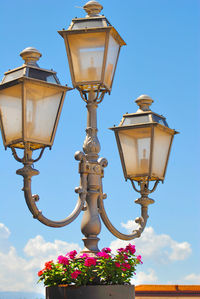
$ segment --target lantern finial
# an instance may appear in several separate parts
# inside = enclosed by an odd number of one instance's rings
[[[92,1],[94,0],[87,2],[83,7],[87,14],[88,14],[87,17],[93,17],[99,15],[99,14],[103,8],[103,6],[99,3],[96,1]]]
[[[36,63],[40,58],[42,55],[38,50],[32,47],[28,47],[24,49],[20,54],[20,55],[25,62],[25,64],[29,65],[33,65],[37,66],[37,63]]]
[[[138,112],[137,110],[138,114],[140,112],[146,111],[150,111],[152,110],[148,107],[154,102],[152,98],[147,95],[142,95],[138,97],[135,101],[136,103],[139,107]]]

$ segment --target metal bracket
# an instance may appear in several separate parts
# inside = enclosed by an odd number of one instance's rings
[[[107,91],[100,91],[100,85],[97,91],[96,96],[94,100],[97,104],[100,104],[102,102]],[[79,90],[81,97],[84,102],[88,103],[88,100],[87,93],[81,90]]]
[[[32,176],[39,174],[39,171],[33,168],[32,164],[40,159],[44,151],[44,148],[42,149],[38,158],[34,160],[32,157],[32,150],[30,149],[30,145],[26,145],[24,151],[24,156],[21,160],[18,156],[15,149],[11,147],[13,155],[18,162],[22,162],[25,166],[21,169],[17,170],[16,174],[23,176],[24,180],[24,184],[23,189],[26,202],[28,207],[34,218],[38,220],[44,224],[51,227],[62,227],[67,225],[77,218],[80,213],[84,208],[85,201],[87,193],[87,181],[83,175],[81,175],[81,179],[80,186],[74,190],[79,196],[77,203],[73,211],[69,216],[62,220],[58,221],[54,221],[49,219],[44,216],[41,211],[37,208],[36,204],[39,200],[39,195],[36,194],[32,195],[31,188],[31,184]],[[85,159],[85,155],[79,151],[77,155],[76,154],[77,159],[82,161]]]

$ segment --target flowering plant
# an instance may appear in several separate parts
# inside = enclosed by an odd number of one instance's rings
[[[131,277],[135,274],[136,266],[142,263],[140,255],[136,256],[135,254],[136,250],[134,245],[129,244],[124,248],[119,248],[114,256],[112,253],[110,248],[104,248],[99,252],[98,252],[96,257],[92,257],[85,253],[77,257],[77,253],[75,250],[68,253],[64,256],[60,255],[57,259],[57,262],[49,261],[45,263],[45,268],[38,272],[39,282],[43,281],[45,286],[70,285],[74,285],[78,286],[85,285],[99,285],[130,284]]]

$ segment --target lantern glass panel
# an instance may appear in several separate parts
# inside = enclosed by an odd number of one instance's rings
[[[128,125],[147,123],[151,122],[150,121],[149,115],[137,115],[139,116],[130,117],[126,117],[123,123],[123,126]]]
[[[165,119],[161,117],[157,116],[159,115],[152,114],[152,120],[158,123],[167,127],[168,127],[168,125]]]
[[[105,27],[104,26],[104,24],[102,19],[98,20],[86,19],[87,20],[83,19],[85,20],[76,21],[73,26],[72,28],[73,30],[76,29],[91,28]]]
[[[116,65],[119,51],[119,45],[114,38],[110,34],[108,48],[107,59],[105,71],[105,84],[110,88],[112,84],[113,77]]]
[[[136,129],[122,130],[118,133],[123,153],[124,160],[127,176],[131,178],[137,177],[139,181],[141,176],[148,176],[149,174],[150,157],[151,137],[151,128],[134,128]]]
[[[50,143],[53,132],[54,127],[57,117],[58,111],[60,104],[62,98],[63,92],[59,92],[57,88],[49,87],[37,84],[26,82],[25,86],[26,88],[26,121],[25,119],[26,127],[26,138],[36,140],[42,143]]]
[[[170,147],[172,137],[174,136],[169,133],[169,132],[160,127],[155,127],[154,130],[153,150],[152,161],[152,175],[153,177],[164,178],[164,174],[167,162],[168,155]]]
[[[15,140],[22,138],[22,84],[20,84],[4,89],[0,90],[0,102],[1,118],[3,126],[4,136],[5,134],[5,143],[7,144]]]
[[[57,84],[56,80],[53,74],[46,71],[43,71],[39,69],[30,68],[29,71],[29,77],[32,78],[33,78],[44,81],[51,83]]]
[[[5,83],[16,79],[22,76],[23,76],[24,72],[24,68],[17,70],[9,73],[5,75],[4,79],[3,79],[2,83]]]
[[[101,79],[103,63],[104,54],[105,46],[106,32],[95,32],[97,33],[76,34],[68,35],[68,40],[71,53],[73,69],[74,73],[75,81],[77,82],[100,81]]]

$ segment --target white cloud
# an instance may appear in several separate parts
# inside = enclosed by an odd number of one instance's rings
[[[28,262],[24,259],[18,256],[16,251],[14,247],[10,247],[9,251],[6,253],[1,253],[0,251],[0,290],[3,291],[32,291],[34,287],[36,281],[34,281],[34,273],[28,270],[27,267]]]
[[[191,253],[192,252],[190,244],[187,242],[178,243],[178,242],[171,240],[171,247],[172,251],[169,257],[171,261],[176,260],[185,260]]]
[[[136,276],[133,276],[135,277],[131,279],[131,284],[138,285],[144,284],[157,283],[158,281],[158,277],[156,275],[154,270],[153,269],[149,269],[146,271],[148,271],[147,273],[143,272],[142,271],[138,272]]]
[[[57,240],[53,242],[46,242],[42,236],[36,236],[34,239],[30,239],[25,246],[24,251],[26,256],[27,257],[23,258],[19,256],[16,250],[13,246],[9,246],[6,252],[1,249],[4,248],[4,245],[1,241],[0,256],[0,291],[37,291],[42,293],[44,289],[42,285],[43,284],[37,285],[37,272],[43,267],[45,262],[49,260],[54,259],[55,260],[58,255],[67,253],[67,252],[75,249],[79,252],[80,248],[78,244],[68,243],[63,241]],[[5,239],[6,243],[8,238],[10,234],[8,229],[5,225],[1,224],[0,227],[0,239]]]
[[[53,242],[46,242],[42,236],[38,235],[34,239],[30,239],[27,243],[24,249],[24,251],[27,256],[27,257],[31,257],[30,261],[29,262],[29,269],[33,269],[35,264],[39,268],[43,267],[45,262],[49,260],[53,260],[56,261],[57,256],[62,254],[63,255],[72,250],[80,251],[81,249],[78,244],[72,243],[68,243],[60,240],[56,240],[52,243]]]
[[[53,258],[56,255],[67,253],[68,251],[75,250],[79,251],[80,249],[79,245],[78,245],[74,243],[69,243],[59,240],[55,240],[54,243],[50,242],[46,242],[42,236],[38,235],[34,239],[30,239],[27,243],[24,249],[25,254],[30,257],[34,257],[37,256],[40,258],[46,257],[48,256]]]
[[[125,228],[126,229],[128,233],[130,233],[134,230],[138,228],[138,224],[134,221],[136,220],[128,220],[127,223],[121,223],[121,226]]]
[[[184,279],[184,280],[189,282],[193,284],[200,284],[200,274],[190,273],[192,274],[187,275]]]
[[[0,239],[8,239],[10,235],[10,232],[8,228],[2,223],[0,223]]]
[[[178,242],[172,239],[169,235],[163,234],[156,234],[152,227],[147,227],[144,231],[140,238],[130,242],[134,243],[136,245],[137,253],[142,255],[143,259],[148,260],[153,260],[159,263],[167,263],[180,260],[184,260],[189,257],[192,251],[189,242]],[[126,246],[128,242],[126,241],[116,240],[111,243],[110,247],[114,250],[118,248]],[[134,223],[130,221],[126,222],[128,223],[122,225],[132,231],[133,227],[130,226]]]
[[[14,247],[10,245],[9,241],[10,231],[2,222],[0,225],[0,277],[0,291],[34,291],[43,292],[44,289],[42,285],[43,284],[37,285],[37,273],[43,266],[46,260],[55,260],[58,255],[67,253],[67,252],[75,249],[80,252],[80,248],[78,244],[63,242],[65,241],[57,240],[53,242],[46,242],[44,238],[39,235],[34,238],[29,240],[24,248],[24,257],[20,256]],[[135,245],[136,243],[137,252],[143,256],[143,260],[155,260],[158,262],[174,262],[178,260],[184,260],[190,255],[191,251],[190,244],[186,242],[178,242],[172,239],[169,235],[161,234],[159,235],[155,233],[152,227],[145,228],[145,230],[140,239],[134,240]],[[143,272],[141,271],[132,279],[132,283],[136,284],[153,283],[158,283],[158,278],[154,269],[148,269]],[[194,274],[190,274],[183,279],[191,283],[200,283],[200,275]],[[124,246],[131,241],[114,240],[111,244],[112,249],[116,249]],[[122,224],[127,230],[132,231],[134,222],[129,220],[126,224]],[[4,244],[7,244],[7,250],[5,250]]]

